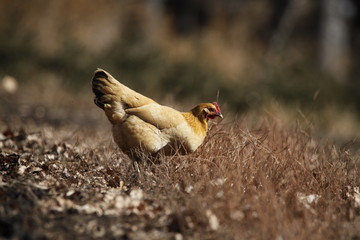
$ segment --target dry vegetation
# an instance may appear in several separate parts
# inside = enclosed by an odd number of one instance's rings
[[[129,167],[129,159],[117,149],[109,136],[109,131],[99,124],[89,128],[68,124],[56,126],[43,123],[24,124],[25,128],[1,129],[0,152],[0,234],[2,238],[23,239],[83,239],[96,238],[119,239],[358,239],[360,235],[360,205],[358,157],[350,155],[347,145],[340,149],[332,144],[322,143],[314,139],[309,127],[300,123],[288,129],[264,116],[258,124],[249,124],[246,120],[230,123],[213,125],[209,136],[201,148],[193,154],[186,156],[160,157],[160,163],[152,163],[148,160],[138,164],[138,169]]]
[[[193,1],[202,4],[178,17],[166,4],[173,1],[127,1],[109,0],[91,4],[86,1],[54,1],[34,0],[28,5],[20,1],[0,0],[0,8],[4,10],[0,18],[0,78],[2,82],[0,89],[0,239],[279,239],[360,239],[360,221],[359,138],[348,144],[343,144],[359,135],[359,96],[358,65],[359,13],[352,21],[351,64],[346,82],[340,84],[319,69],[320,1],[214,1],[207,7],[205,1]],[[189,109],[194,102],[212,101],[220,89],[220,103],[224,104],[225,121],[213,126],[204,145],[193,154],[185,156],[161,157],[156,164],[145,158],[136,168],[129,168],[130,160],[120,152],[111,139],[109,125],[102,112],[92,102],[89,80],[97,66],[110,71],[128,86],[149,96],[183,105],[181,110]],[[299,2],[305,7],[290,19],[284,19],[285,2]],[[197,26],[197,9],[205,12],[206,24]],[[20,86],[5,88],[4,79],[13,79]],[[246,115],[232,120],[226,110]],[[178,26],[193,27],[189,32],[175,31]],[[303,109],[303,113],[294,118],[294,109]],[[189,13],[193,23],[183,23]],[[161,2],[166,5],[150,5]]]

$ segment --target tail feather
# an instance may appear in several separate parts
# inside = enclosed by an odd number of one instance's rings
[[[107,97],[106,96],[111,93],[108,86],[109,86],[110,82],[109,82],[107,74],[99,69],[99,70],[96,71],[92,80],[92,90],[95,95],[94,102],[96,105],[102,109],[104,109],[104,105],[106,104],[110,104],[112,100]]]
[[[114,124],[121,120],[124,116],[125,113],[122,105],[121,98],[121,84],[107,72],[101,69],[97,69],[94,74],[92,81],[92,90],[95,95],[94,102],[99,108],[103,109],[110,122]]]
[[[94,103],[100,108],[104,110],[109,120],[114,124],[124,118],[125,113],[125,109],[130,108],[139,107],[151,103],[155,102],[151,99],[146,97],[132,90],[119,82],[115,78],[105,71],[101,69],[97,69],[94,74],[92,81],[92,90],[95,95],[94,99]]]

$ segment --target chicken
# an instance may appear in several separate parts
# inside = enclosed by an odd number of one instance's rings
[[[108,119],[112,125],[112,132],[114,140],[121,150],[130,156],[135,156],[140,152],[155,155],[160,151],[164,152],[167,155],[177,152],[184,154],[194,152],[203,142],[208,130],[208,121],[217,117],[223,118],[220,108],[216,102],[199,104],[188,112],[180,112],[170,107],[164,106],[159,104],[153,100],[136,92],[122,84],[107,72],[101,69],[95,71],[92,81],[92,90],[95,95],[94,102],[97,106],[103,109]]]

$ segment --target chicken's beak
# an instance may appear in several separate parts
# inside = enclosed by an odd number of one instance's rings
[[[223,118],[223,116],[219,111],[218,115],[222,120]]]

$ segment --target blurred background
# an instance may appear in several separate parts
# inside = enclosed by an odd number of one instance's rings
[[[319,134],[342,140],[359,137],[360,93],[360,2],[356,0],[229,0],[225,1],[207,0],[100,0],[96,1],[76,0],[33,0],[24,2],[20,0],[0,0],[0,94],[2,123],[9,125],[13,120],[12,116],[55,124],[75,120],[80,124],[88,123],[101,114],[92,103],[90,80],[94,71],[98,67],[105,69],[125,84],[163,103],[184,103],[184,110],[196,102],[215,101],[219,92],[219,102],[227,112],[239,115],[257,113],[264,111],[274,118],[299,115],[320,128]]]

